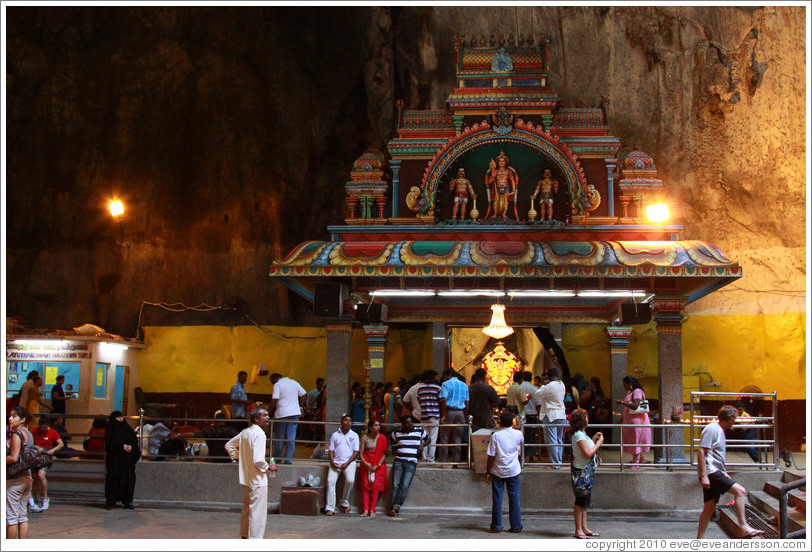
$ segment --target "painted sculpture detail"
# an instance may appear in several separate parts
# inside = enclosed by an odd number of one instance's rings
[[[450,189],[453,196],[453,201],[452,220],[457,218],[459,213],[459,218],[464,220],[466,217],[467,206],[469,194],[475,201],[477,197],[470,182],[465,176],[465,169],[459,168],[457,172],[457,178],[450,181]]]
[[[506,394],[508,388],[511,384],[513,375],[519,368],[519,362],[513,354],[507,351],[502,342],[498,342],[492,351],[483,358],[483,366],[487,373],[487,382],[494,387],[498,394],[502,396]]]
[[[545,169],[542,178],[538,183],[534,192],[531,196],[531,208],[532,202],[540,193],[541,197],[539,205],[541,213],[541,220],[553,220],[554,194],[558,192],[559,182],[552,178],[552,173],[550,169]]]
[[[517,171],[509,166],[509,158],[502,150],[490,163],[489,168],[485,175],[485,185],[489,203],[485,218],[488,219],[492,214],[494,218],[507,218],[508,207],[511,200],[515,201],[519,180]]]

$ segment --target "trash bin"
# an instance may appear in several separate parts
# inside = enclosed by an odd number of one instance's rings
[[[474,468],[474,472],[478,474],[485,474],[487,470],[487,449],[492,435],[495,430],[482,428],[478,430],[471,435],[471,442]]]

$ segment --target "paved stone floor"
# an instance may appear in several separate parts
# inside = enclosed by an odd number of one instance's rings
[[[574,542],[572,517],[561,516],[523,516],[525,531],[520,534],[491,534],[487,532],[491,516],[480,514],[465,516],[405,515],[396,519],[381,515],[373,519],[362,518],[357,514],[313,517],[277,515],[271,514],[268,519],[265,539],[378,539],[395,537],[399,539],[564,539]],[[237,539],[241,514],[235,511],[203,511],[138,507],[132,512],[119,507],[108,512],[100,505],[65,504],[56,502],[46,512],[30,515],[30,539]],[[663,539],[692,538],[696,532],[696,519],[674,519],[658,517],[617,518],[595,515],[590,518],[590,528],[608,539]],[[712,521],[706,536],[710,538],[728,538],[719,526]]]

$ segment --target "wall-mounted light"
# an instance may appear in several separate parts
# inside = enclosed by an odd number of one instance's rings
[[[109,209],[113,217],[117,217],[123,214],[124,211],[124,207],[122,202],[118,200],[114,200],[109,203]]]
[[[471,289],[469,290],[442,290],[437,292],[438,296],[449,297],[481,296],[490,297],[504,297],[506,292],[497,290],[477,290]]]
[[[123,344],[115,343],[101,342],[101,349],[109,353],[117,353],[125,351],[128,349],[128,346]]]
[[[584,290],[577,292],[577,296],[582,297],[644,297],[648,295],[648,292],[636,290]]]
[[[400,297],[417,296],[435,296],[437,291],[431,290],[375,290],[369,294],[374,297],[395,297],[402,296]]]
[[[574,291],[560,290],[515,290],[507,292],[512,298],[533,297],[573,297],[576,295]]]
[[[646,219],[652,223],[664,223],[670,219],[670,214],[668,206],[664,203],[650,204],[646,208]]]
[[[33,346],[40,347],[52,347],[60,345],[64,342],[60,340],[50,340],[18,339],[13,342],[19,345]]]

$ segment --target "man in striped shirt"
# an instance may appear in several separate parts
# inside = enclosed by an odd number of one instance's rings
[[[469,403],[469,393],[468,386],[458,378],[455,370],[448,368],[443,372],[443,382],[440,393],[440,424],[453,424],[454,427],[443,426],[440,430],[438,440],[439,444],[463,444],[466,427],[457,424],[465,424]],[[456,465],[461,461],[462,447],[455,446],[453,447],[439,447],[439,459],[441,463],[447,461],[449,449],[451,450],[452,461]]]
[[[417,398],[420,405],[421,415],[421,424],[430,437],[430,445],[423,449],[423,459],[427,462],[435,462],[435,453],[440,421],[440,386],[437,381],[437,372],[429,369],[423,373],[423,382],[417,390]]]
[[[388,515],[394,517],[398,516],[400,508],[405,500],[417,466],[418,457],[429,440],[428,436],[422,428],[414,428],[414,418],[410,415],[404,415],[401,422],[401,430],[391,432],[389,439],[395,454],[395,458],[392,467],[393,474],[391,499],[392,505]]]

